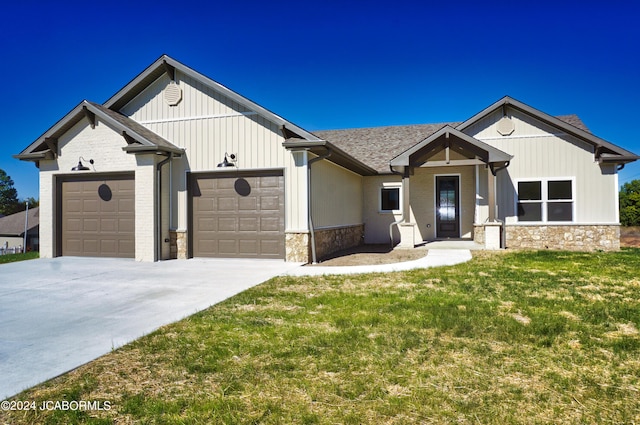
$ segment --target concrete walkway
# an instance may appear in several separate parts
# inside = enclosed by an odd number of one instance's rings
[[[121,259],[63,257],[52,259],[41,259],[0,265],[0,400],[80,366],[162,326],[184,318],[271,278],[299,267],[302,263],[287,263],[281,260],[219,259],[198,259],[145,263]]]
[[[472,256],[469,249],[429,249],[426,256],[416,260],[398,263],[375,265],[349,266],[327,266],[301,267],[290,270],[286,274],[292,276],[313,276],[337,274],[352,274],[401,271],[424,268],[453,265],[463,263],[471,260]]]

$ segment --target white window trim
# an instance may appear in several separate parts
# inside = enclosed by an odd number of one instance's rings
[[[394,182],[383,182],[378,188],[378,212],[381,214],[401,214],[402,212],[403,200],[403,196],[402,183]],[[397,188],[399,192],[399,209],[395,210],[382,210],[382,189],[395,189]]]
[[[521,178],[515,180],[515,185],[516,192],[514,208],[516,223],[527,224],[538,224],[542,223],[547,224],[569,224],[578,222],[576,215],[577,208],[576,207],[577,202],[576,195],[576,179],[574,176],[568,177]],[[548,204],[556,202],[572,202],[572,221],[548,221]],[[571,181],[572,198],[565,200],[548,200],[548,181]],[[542,203],[542,221],[520,221],[518,215],[518,203]],[[518,187],[521,182],[541,182],[541,200],[519,200]]]

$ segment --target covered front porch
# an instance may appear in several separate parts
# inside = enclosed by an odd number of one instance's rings
[[[438,131],[391,161],[391,170],[402,176],[401,192],[402,218],[396,223],[399,235],[398,248],[411,248],[429,241],[442,240],[464,240],[480,242],[488,249],[498,249],[504,246],[501,236],[502,223],[497,220],[496,181],[498,174],[507,167],[512,156],[465,134],[448,125]]]

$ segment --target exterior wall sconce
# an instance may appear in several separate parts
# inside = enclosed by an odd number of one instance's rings
[[[82,160],[87,161],[87,160],[82,157],[79,157],[79,159],[78,164],[71,169],[71,171],[86,171],[90,170],[90,168],[82,164]],[[94,164],[94,160],[92,159],[91,158],[88,162],[92,165]],[[95,167],[94,170],[95,172]]]
[[[216,166],[220,168],[223,167],[234,167],[235,165],[236,159],[236,155],[234,154],[230,154],[230,155],[225,152],[224,160]]]

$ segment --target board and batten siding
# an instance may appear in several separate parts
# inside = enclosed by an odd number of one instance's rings
[[[517,223],[516,203],[517,180],[526,180],[566,178],[575,180],[575,213],[574,222],[580,224],[613,224],[618,223],[616,204],[617,200],[616,171],[614,166],[600,164],[595,160],[593,146],[544,123],[528,115],[507,106],[506,110],[514,124],[514,132],[508,136],[501,136],[496,129],[496,124],[502,117],[502,111],[498,110],[466,129],[465,133],[514,156],[507,169],[499,172],[497,177],[498,217],[509,223]]]
[[[139,95],[122,108],[121,112],[130,117],[177,146],[186,149],[183,158],[174,160],[172,167],[176,195],[173,202],[176,212],[171,228],[181,230],[187,229],[187,211],[186,172],[219,171],[217,164],[223,161],[225,153],[237,155],[236,163],[238,170],[265,169],[284,169],[285,183],[285,225],[288,231],[307,230],[306,195],[307,191],[306,172],[306,158],[287,151],[282,145],[284,139],[278,125],[257,114],[198,81],[177,71],[174,80],[182,91],[182,100],[175,106],[169,106],[164,98],[164,90],[171,82],[170,78],[165,74],[149,86]]]
[[[311,164],[311,186],[313,222],[315,229],[329,228],[362,224],[363,202],[363,177],[327,160],[322,160]]]

